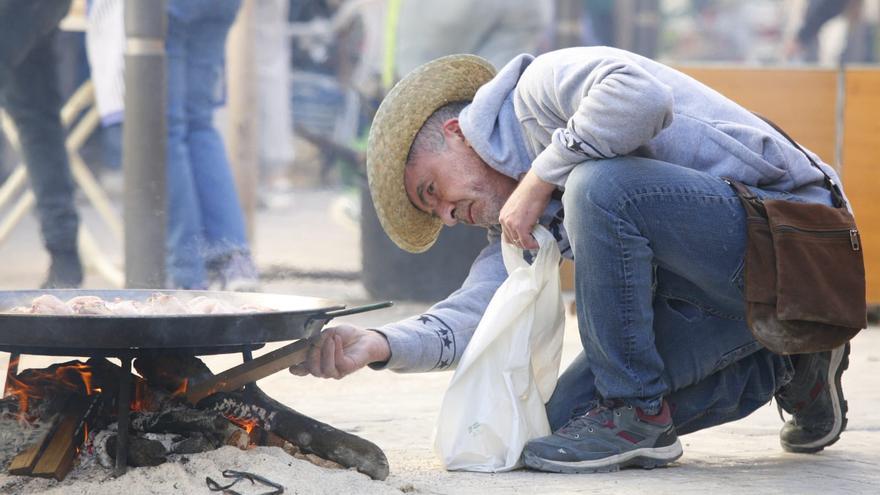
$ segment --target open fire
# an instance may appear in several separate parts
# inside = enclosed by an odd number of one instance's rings
[[[213,375],[201,361],[192,356],[166,356],[154,358],[138,358],[134,364],[141,376],[131,374],[130,416],[128,465],[137,467],[157,464],[228,445],[246,449],[259,445],[280,447],[292,455],[326,467],[354,467],[376,479],[384,479],[388,472],[387,461],[381,451],[370,442],[320,423],[270,399],[253,385],[237,392],[214,394],[193,405],[186,401],[189,384]],[[76,361],[58,364],[39,370],[29,369],[8,378],[6,398],[0,399],[0,416],[15,420],[22,428],[42,424],[38,437],[15,455],[7,466],[10,474],[64,478],[80,456],[91,456],[110,469],[117,446],[116,418],[120,367],[103,358],[92,358],[85,362]]]
[[[357,470],[379,480],[388,475],[387,457],[375,444],[307,417],[267,396],[256,385],[257,380],[303,362],[311,341],[332,318],[388,307],[388,302],[348,308],[326,300],[299,296],[198,291],[171,291],[167,294],[136,290],[91,290],[0,291],[0,350],[12,353],[4,396],[0,401],[0,438],[8,438],[8,428],[30,432],[0,447],[0,457],[11,474],[64,478],[79,457],[92,454],[119,476],[130,466],[152,465],[231,444],[244,449],[252,445],[276,445],[296,455]],[[85,362],[73,361],[18,373],[17,353],[32,354],[93,356]],[[215,375],[194,355],[240,353],[246,362]],[[267,342],[295,341],[252,359],[250,352]],[[119,358],[119,366],[104,356]]]

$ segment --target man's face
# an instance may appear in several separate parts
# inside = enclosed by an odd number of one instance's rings
[[[501,208],[517,185],[515,180],[498,172],[487,165],[468,144],[460,131],[457,119],[450,119],[444,126],[446,148],[439,152],[423,152],[415,156],[404,170],[405,189],[410,200],[418,209],[441,219],[445,225],[452,226],[459,222],[485,227],[497,225]]]

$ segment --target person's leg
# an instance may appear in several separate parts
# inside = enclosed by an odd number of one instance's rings
[[[167,233],[168,271],[172,285],[179,288],[202,288],[206,287],[205,274],[205,263],[202,232],[202,212],[194,180],[193,167],[190,161],[190,130],[186,110],[187,88],[187,47],[190,26],[169,15],[166,43],[166,60],[168,88],[167,101],[167,124],[168,128],[167,159],[168,229]]]
[[[0,5],[0,95],[3,92],[10,80],[14,68],[20,64],[37,45],[41,44],[47,35],[54,30],[69,9],[71,0],[45,0],[37,3],[31,0],[1,0]]]
[[[526,463],[540,469],[571,471],[607,470],[633,464],[651,467],[672,461],[681,453],[667,399],[669,393],[698,383],[724,366],[725,361],[739,359],[759,349],[744,322],[741,270],[745,243],[745,216],[733,191],[720,179],[682,167],[646,159],[623,157],[582,164],[568,178],[565,195],[565,222],[576,263],[576,294],[579,326],[586,357],[580,367],[590,370],[600,407],[560,429],[553,437],[530,443]],[[591,440],[571,442],[582,435]]]
[[[222,139],[213,124],[214,109],[224,96],[224,49],[226,37],[239,5],[239,0],[228,0],[211,5],[211,10],[192,23],[188,45],[186,110],[189,133],[189,150],[195,184],[202,211],[202,224],[205,237],[209,267],[215,265],[221,276],[224,287],[228,289],[255,288],[257,275],[250,258],[243,216],[230,166]]]
[[[696,383],[672,392],[667,396],[677,433],[683,435],[743,418],[769,402],[782,384],[789,380],[792,372],[789,358],[771,353],[765,349],[760,349],[739,359],[737,349],[718,360],[718,366],[725,366]],[[599,398],[595,391],[594,380],[585,356],[582,352],[571,364],[560,377],[553,395],[547,405],[548,420],[552,431],[556,431],[577,416],[586,413]],[[669,361],[669,368],[675,367],[675,361]]]
[[[31,186],[35,194],[44,244],[51,257],[49,274],[43,285],[47,287],[78,287],[82,282],[83,275],[77,248],[77,234],[79,222],[74,203],[74,184],[69,165],[65,143],[65,132],[61,122],[60,111],[62,104],[56,76],[56,61],[52,46],[52,33],[44,37],[12,71],[4,93],[4,106],[17,127],[23,160],[27,166]]]
[[[568,180],[565,197],[566,226],[576,262],[575,284],[581,337],[600,394],[605,398],[623,400],[651,412],[658,411],[662,397],[675,388],[701,378],[699,368],[693,367],[691,376],[678,378],[679,383],[670,383],[664,376],[664,361],[657,348],[664,343],[655,339],[655,324],[667,324],[665,318],[655,321],[655,308],[665,315],[680,315],[679,321],[691,323],[713,316],[712,324],[730,327],[720,331],[697,324],[688,332],[669,333],[679,348],[694,349],[694,360],[705,354],[703,347],[712,346],[713,353],[749,343],[753,340],[744,322],[744,303],[741,286],[744,248],[746,241],[744,212],[731,188],[719,178],[679,166],[641,158],[625,157],[583,164],[574,170]],[[715,332],[725,337],[723,345],[699,332]],[[664,304],[655,304],[655,291]]]

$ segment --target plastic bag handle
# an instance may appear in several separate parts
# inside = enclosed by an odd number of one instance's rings
[[[543,226],[538,223],[533,230],[532,235],[537,241],[539,245],[536,255],[531,266],[542,266],[548,263],[558,265],[560,256],[555,237]],[[529,267],[529,263],[524,259],[523,254],[524,250],[510,243],[506,242],[502,239],[502,251],[505,267],[509,274],[519,268]]]

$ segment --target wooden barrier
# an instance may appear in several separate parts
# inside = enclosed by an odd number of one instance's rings
[[[869,304],[875,305],[880,304],[880,202],[877,198],[880,193],[880,69],[848,69],[845,75],[845,89],[842,161],[841,171],[846,193],[850,200],[860,229],[865,258],[867,281],[867,293]]]

